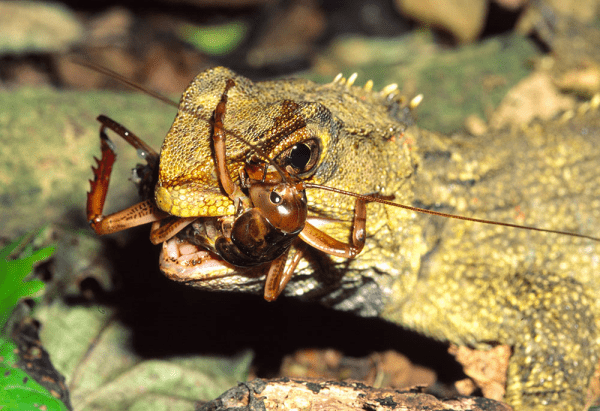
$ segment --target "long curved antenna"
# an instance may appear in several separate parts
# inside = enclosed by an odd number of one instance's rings
[[[179,104],[167,97],[161,94],[148,89],[141,85],[130,80],[118,73],[105,67],[96,64],[77,57],[71,57],[72,61],[77,64],[106,75],[113,78],[134,89],[144,93],[176,108],[180,109]],[[247,146],[266,162],[273,166],[282,177],[283,181],[287,184],[286,174],[284,170],[271,159],[266,154],[260,147],[246,140],[246,139],[234,132],[224,129],[225,132]],[[212,121],[208,119],[203,119],[207,121]]]
[[[569,236],[591,240],[596,242],[600,242],[600,238],[581,234],[557,230],[545,229],[536,227],[500,222],[445,213],[401,204],[375,197],[359,194],[336,188],[303,182],[305,188],[315,188],[346,195],[372,202],[376,202],[416,212],[454,219],[501,226]],[[133,88],[179,109],[179,105],[170,99],[158,93],[151,91],[136,83],[111,70],[79,58],[72,57],[72,61],[78,64],[114,78],[119,81]],[[252,150],[260,157],[274,167],[282,177],[283,181],[287,183],[286,175],[289,175],[262,151],[262,149],[236,133],[225,129],[226,133],[232,136],[247,146]],[[203,119],[210,122],[210,119]]]
[[[159,93],[150,90],[126,78],[118,73],[111,70],[107,68],[85,60],[81,58],[75,57],[71,57],[71,60],[75,63],[111,77],[136,90],[140,91],[153,97],[167,104],[178,108],[179,104],[167,97]]]
[[[412,206],[408,206],[368,195],[363,195],[340,189],[312,183],[304,183],[305,188],[315,188],[346,195],[372,202],[376,202],[416,212],[454,219],[469,221],[486,224],[504,226],[513,228],[522,229],[548,233],[564,235],[586,239],[598,242],[600,242],[600,238],[581,234],[557,230],[546,229],[535,227],[488,220],[468,217],[440,212]]]

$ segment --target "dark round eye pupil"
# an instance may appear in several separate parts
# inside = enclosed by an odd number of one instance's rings
[[[309,146],[303,143],[301,143],[293,146],[290,152],[289,157],[289,162],[295,169],[303,170],[309,161],[311,157],[311,150]]]
[[[274,204],[279,204],[282,200],[282,198],[277,192],[273,191],[272,191],[270,195],[270,201]]]

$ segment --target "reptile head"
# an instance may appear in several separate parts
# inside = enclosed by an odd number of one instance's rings
[[[233,215],[236,208],[232,201],[222,190],[217,176],[212,143],[213,125],[212,121],[214,113],[228,82],[233,79],[236,85],[229,90],[223,123],[226,133],[227,166],[233,181],[239,184],[239,173],[251,156],[267,155],[270,161],[276,159],[299,142],[314,141],[319,145],[319,153],[326,153],[333,137],[337,134],[330,113],[321,103],[309,102],[299,102],[270,94],[247,79],[239,76],[225,68],[216,68],[202,73],[195,78],[182,96],[178,113],[161,149],[158,183],[155,190],[156,203],[165,212],[180,217]],[[256,153],[247,143],[260,147],[260,153]],[[314,160],[321,163],[321,157]]]
[[[249,268],[235,267],[223,261],[214,251],[214,246],[204,233],[199,235],[198,227],[219,226],[223,218],[232,218],[236,207],[222,190],[217,177],[212,144],[212,123],[205,120],[212,117],[228,80],[233,79],[236,85],[228,91],[226,113],[223,120],[226,136],[227,167],[234,182],[240,184],[240,172],[253,157],[266,156],[285,170],[291,165],[285,161],[287,154],[301,143],[316,148],[318,153],[310,170],[296,175],[303,181],[333,187],[362,194],[378,194],[392,196],[399,202],[409,203],[412,193],[409,179],[414,170],[411,140],[404,135],[410,108],[395,96],[394,86],[379,92],[373,91],[371,81],[363,87],[353,86],[354,77],[347,80],[339,77],[331,83],[322,86],[306,80],[284,80],[255,83],[224,68],[217,68],[200,74],[191,84],[183,95],[178,114],[162,146],[158,183],[155,192],[156,201],[161,209],[179,217],[198,216],[198,220],[177,236],[164,243],[161,255],[161,268],[169,278],[203,288],[261,293],[269,263]],[[332,257],[309,247],[297,238],[285,263],[290,265],[296,251],[304,253],[292,280],[286,289],[287,294],[302,295],[329,292],[339,288],[339,281],[352,280],[346,273],[350,267],[373,266],[372,259],[382,260],[375,256],[376,243],[368,239],[364,250],[355,261]],[[348,243],[355,205],[355,198],[316,189],[307,189],[308,222],[340,241]],[[389,244],[402,242],[391,229],[411,216],[402,211],[387,211],[380,204],[368,204],[367,237],[386,236]],[[259,146],[260,153],[255,152],[246,142]],[[388,217],[397,217],[397,222],[385,223]]]

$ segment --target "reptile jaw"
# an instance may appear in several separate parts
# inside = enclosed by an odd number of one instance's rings
[[[176,237],[174,237],[162,243],[162,248],[160,256],[160,268],[169,277],[176,273],[192,279],[199,280],[212,278],[222,272],[233,271],[234,267],[208,251],[202,247]]]
[[[265,271],[261,266],[248,269],[241,269],[226,262],[201,246],[193,244],[185,239],[174,237],[163,243],[159,259],[160,269],[169,279],[198,287],[212,290],[241,291],[261,293],[263,288]]]

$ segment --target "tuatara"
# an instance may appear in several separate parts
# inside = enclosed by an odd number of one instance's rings
[[[554,121],[507,129],[476,138],[465,135],[445,136],[419,129],[412,123],[409,105],[390,87],[373,92],[370,82],[360,88],[342,77],[322,86],[306,80],[284,80],[255,83],[221,67],[201,73],[182,96],[181,109],[162,148],[161,177],[164,188],[156,201],[168,204],[180,197],[175,188],[182,181],[201,180],[198,185],[216,184],[214,170],[193,176],[185,174],[192,162],[198,167],[211,156],[208,142],[201,148],[193,141],[208,141],[211,129],[203,118],[211,117],[228,79],[234,79],[223,127],[241,135],[260,135],[271,110],[286,98],[308,108],[306,121],[324,148],[315,173],[306,180],[359,193],[392,196],[396,202],[474,217],[595,235],[600,224],[600,185],[598,175],[600,156],[600,99],[596,98]],[[512,347],[505,400],[518,410],[541,409],[581,409],[598,359],[600,304],[595,296],[600,287],[600,243],[584,239],[434,217],[374,203],[368,203],[366,246],[354,260],[333,257],[296,242],[305,254],[283,294],[366,316],[377,316],[441,340],[483,349],[503,343]],[[265,268],[239,269],[196,266],[172,260],[163,249],[162,266],[169,278],[207,289],[262,293]],[[350,235],[355,199],[318,189],[308,189],[308,218],[329,234],[346,243]],[[191,228],[179,234],[179,239],[191,239],[194,234]],[[277,142],[268,144],[266,151],[286,149]],[[222,192],[214,191],[214,197],[228,201]],[[166,194],[171,187],[173,198]]]

